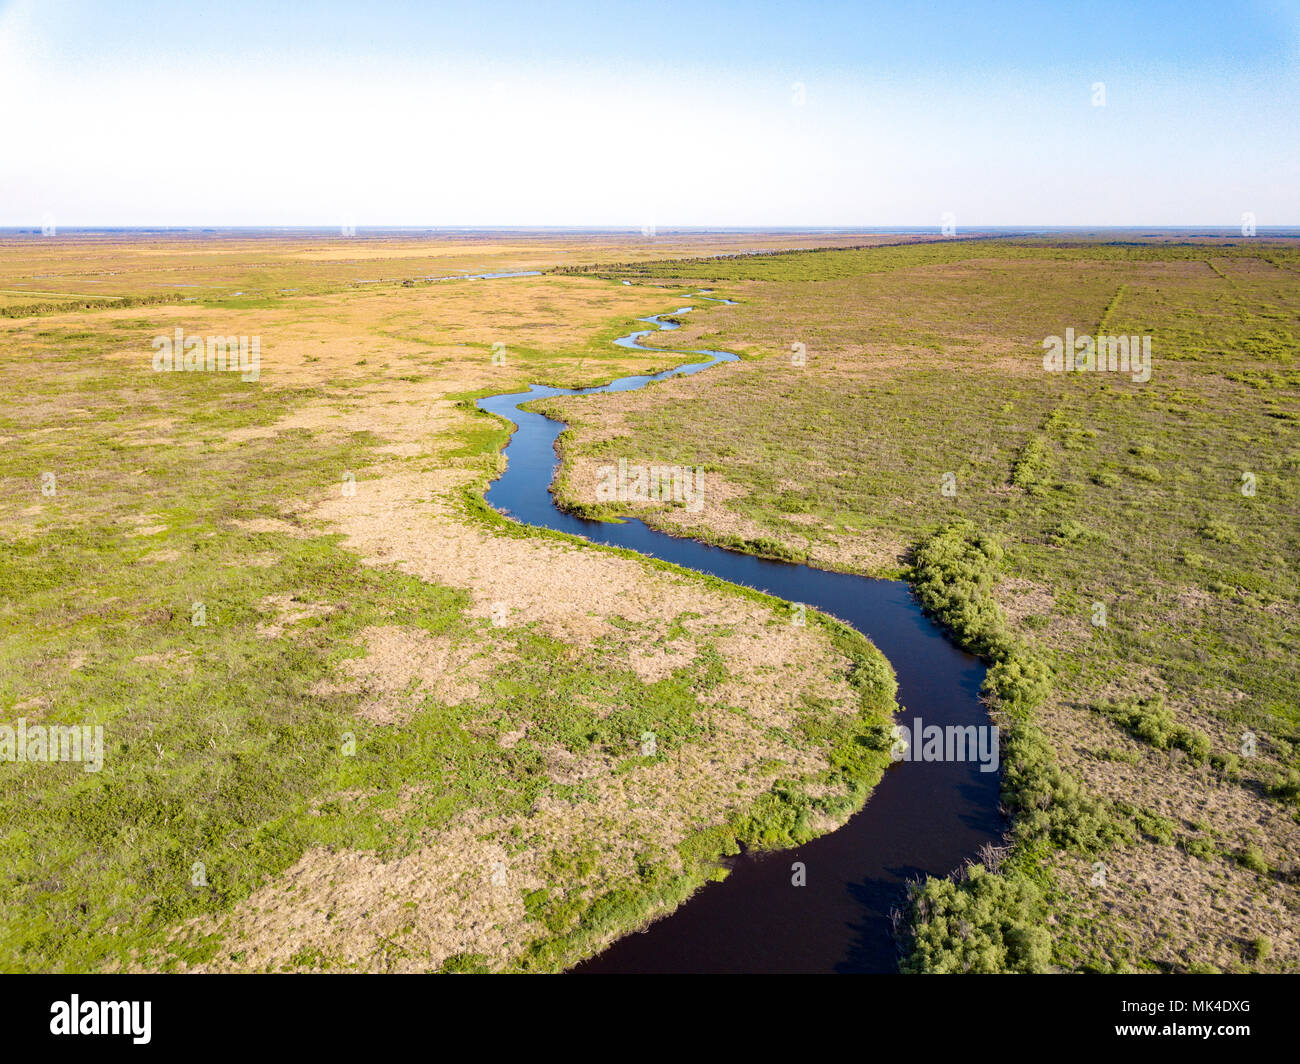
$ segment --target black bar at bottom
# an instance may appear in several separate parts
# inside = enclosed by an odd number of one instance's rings
[[[1204,1046],[1218,1054],[1262,1038],[1270,1045],[1290,1040],[1300,982],[1296,976],[959,976],[934,978],[881,976],[819,981],[751,978],[727,991],[693,979],[689,987],[670,979],[643,977],[590,979],[321,975],[9,975],[0,980],[6,1018],[6,1048],[94,1050],[112,1043],[126,1051],[275,1049],[343,1051],[351,1047],[373,1049],[410,1039],[431,1049],[496,1054],[511,1042],[577,1051],[613,1047],[601,1036],[613,1034],[617,1045],[657,1045],[665,1051],[686,1049],[710,1029],[730,1042],[734,1034],[759,1031],[770,1050],[782,1043],[815,1050],[823,1038],[843,1039],[848,1023],[860,1028],[865,1053],[904,1038],[914,1050],[990,1048],[1027,1036],[1039,1043],[1044,1036],[1073,1049],[1107,1046]],[[886,1037],[874,1043],[873,1028]]]

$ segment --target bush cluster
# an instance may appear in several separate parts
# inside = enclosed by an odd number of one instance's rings
[[[1178,723],[1160,695],[1147,698],[1130,698],[1109,706],[1099,707],[1101,712],[1123,727],[1134,737],[1162,750],[1181,749],[1197,763],[1204,763],[1211,758],[1211,741],[1207,735]]]
[[[1029,874],[1034,855],[1049,846],[1093,854],[1132,837],[1139,828],[1133,817],[1085,791],[1078,781],[1060,768],[1050,743],[1029,718],[1052,690],[1052,669],[1010,630],[991,592],[1004,554],[998,544],[965,520],[941,528],[917,547],[911,577],[922,606],[952,631],[959,642],[989,663],[984,688],[999,715],[1012,723],[1004,743],[1003,801],[1014,818],[1012,854],[996,873],[976,864],[964,876],[926,880],[912,889],[900,968],[906,972],[1031,972],[1044,970],[1050,965],[1051,939],[1044,925],[1043,890]]]

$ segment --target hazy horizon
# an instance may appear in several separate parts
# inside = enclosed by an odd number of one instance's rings
[[[939,4],[905,14],[872,5],[660,4],[653,9],[577,3],[437,5],[327,3],[311,8],[133,2],[113,6],[0,0],[0,90],[7,102],[6,148],[0,155],[0,227],[406,226],[423,217],[445,227],[551,227],[939,228],[947,218],[955,229],[1074,227],[1239,227],[1247,214],[1262,228],[1300,224],[1300,3],[1077,5]]]
[[[508,233],[564,233],[641,234],[648,239],[672,233],[801,234],[942,235],[934,225],[863,225],[859,226],[773,225],[661,225],[648,234],[639,226],[625,224],[539,225],[456,224],[452,225],[426,224],[370,225],[358,222],[350,235],[379,234]],[[53,234],[42,233],[40,225],[0,225],[0,233],[39,236],[108,233],[257,233],[290,232],[340,235],[338,225],[311,223],[289,225],[269,223],[213,225],[179,223],[152,225],[80,225],[57,227]],[[1152,234],[1179,233],[1241,237],[1240,227],[1217,225],[1172,225],[1150,224],[1109,225],[975,225],[953,235],[950,240],[989,235],[1000,236],[1079,233]],[[1256,227],[1255,236],[1300,236],[1300,223]]]

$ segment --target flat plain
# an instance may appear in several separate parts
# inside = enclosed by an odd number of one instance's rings
[[[480,505],[508,432],[472,399],[541,382],[575,387],[675,365],[681,357],[613,347],[643,316],[696,304],[679,331],[646,342],[739,351],[741,361],[630,394],[549,400],[541,408],[568,421],[556,494],[562,505],[610,518],[621,510],[595,500],[596,470],[616,457],[705,469],[704,508],[621,506],[667,531],[828,568],[907,579],[953,638],[990,661],[989,705],[1006,738],[1004,792],[1013,834],[980,868],[915,887],[898,945],[906,970],[1295,970],[1298,966],[1300,519],[1300,243],[1143,235],[910,242],[877,234],[113,234],[0,240],[0,607],[2,723],[103,725],[105,765],[0,763],[0,968],[7,970],[557,970],[679,904],[741,846],[785,846],[834,828],[860,806],[887,763],[890,668],[871,644],[828,617],[794,628],[783,605],[705,577],[511,525]],[[1152,337],[1151,380],[1113,373],[1045,373],[1042,340],[1069,330]],[[155,372],[153,340],[185,335],[259,337],[260,373]],[[481,280],[436,278],[519,271],[539,274]]]
[[[1298,634],[1296,557],[1300,557],[1300,275],[1296,242],[1125,236],[1008,240],[628,266],[600,274],[711,284],[738,301],[672,337],[674,345],[725,347],[751,356],[714,373],[669,382],[615,404],[576,398],[547,404],[569,424],[560,490],[574,506],[593,507],[591,469],[617,453],[705,468],[712,481],[701,512],[641,505],[639,515],[663,529],[831,568],[907,577],[960,641],[996,665],[988,688],[992,712],[1009,737],[1003,795],[1016,820],[1010,847],[985,862],[1002,873],[918,890],[912,915],[922,929],[903,944],[915,967],[943,971],[1042,965],[1091,970],[1295,969],[1300,963],[1297,927]],[[1152,373],[1045,372],[1043,341],[1074,333],[1152,338]],[[1049,927],[1051,954],[1012,948],[1013,929]]]

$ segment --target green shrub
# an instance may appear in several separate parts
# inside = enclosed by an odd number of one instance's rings
[[[882,655],[861,656],[852,654],[849,677],[850,683],[856,688],[888,703],[894,702],[897,691],[897,678],[887,659]]]
[[[909,900],[911,932],[900,970],[908,974],[989,973],[1030,973],[1047,971],[1050,961],[1050,937],[1044,922],[1041,893],[1032,881],[1018,874],[1004,875],[990,873],[982,865],[974,865],[964,880],[932,879],[913,887]]]
[[[1003,553],[996,541],[980,534],[970,522],[960,521],[941,528],[918,546],[913,561],[912,582],[922,606],[953,632],[960,644],[991,663],[983,687],[1009,716],[1024,717],[1044,700],[1051,688],[1051,670],[1008,630],[1003,613],[991,594]]]
[[[1280,774],[1268,785],[1267,790],[1272,797],[1288,802],[1297,802],[1300,798],[1300,771],[1292,769]]]
[[[1130,819],[1138,832],[1163,845],[1173,845],[1176,825],[1173,821],[1141,807],[1124,802],[1116,802],[1114,808]]]
[[[1144,463],[1133,463],[1125,466],[1125,472],[1134,477],[1152,483],[1156,483],[1162,481],[1162,475],[1154,466]]]
[[[1010,716],[1019,719],[1025,719],[1030,712],[1043,702],[1051,692],[1052,676],[1050,668],[1040,659],[1018,644],[990,666],[984,684],[985,690],[996,698],[1000,708]]]
[[[760,537],[744,539],[732,536],[727,542],[736,549],[763,557],[786,561],[797,564],[806,561],[806,552],[795,549],[768,537]]]
[[[1230,781],[1240,779],[1240,760],[1236,754],[1230,753],[1228,754],[1211,754],[1210,759],[1210,766]]]
[[[1095,534],[1080,522],[1068,518],[1058,523],[1049,534],[1049,538],[1054,545],[1063,546],[1089,541],[1096,538]]]
[[[912,575],[913,586],[923,607],[953,631],[963,645],[977,654],[991,657],[995,649],[1001,649],[1008,637],[1004,618],[991,593],[1003,554],[999,543],[977,532],[972,524],[962,521],[946,526],[924,540],[915,552]]]
[[[1182,749],[1198,764],[1210,760],[1211,742],[1207,735],[1178,723],[1160,695],[1143,699],[1127,699],[1111,706],[1097,707],[1099,711],[1119,724],[1135,737],[1158,749]]]
[[[1037,434],[1027,442],[1013,466],[1011,478],[1013,484],[1032,495],[1043,494],[1045,477],[1050,467],[1050,458],[1045,437]]]
[[[1092,853],[1131,839],[1134,833],[1133,818],[1121,816],[1109,803],[1085,792],[1077,779],[1061,770],[1051,746],[1039,730],[1028,724],[1019,723],[1013,726],[1005,746],[1003,790],[1004,802],[1016,816],[1015,835],[1024,842],[1047,838],[1054,846]]]
[[[1204,538],[1210,541],[1222,544],[1235,544],[1239,542],[1239,537],[1235,529],[1224,522],[1217,519],[1213,519],[1204,523],[1198,530],[1199,534]]]

